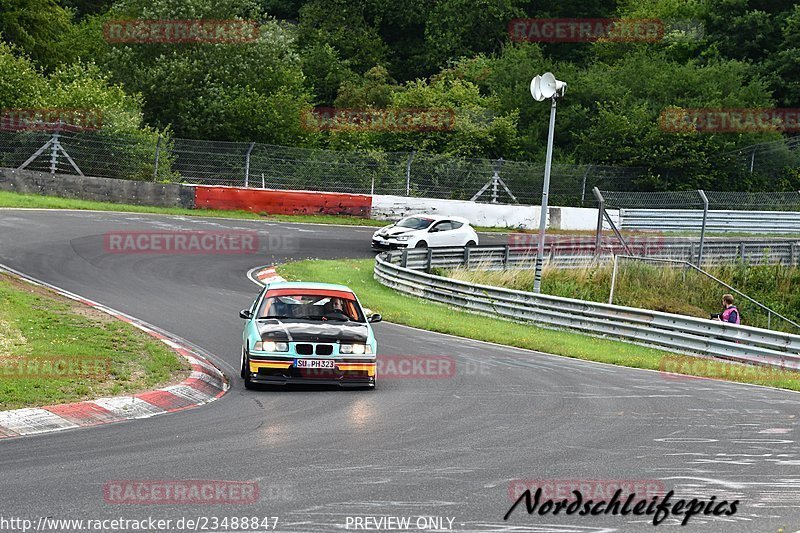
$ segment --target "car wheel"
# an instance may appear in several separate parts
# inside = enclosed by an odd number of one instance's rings
[[[249,359],[245,353],[243,353],[243,362],[241,372],[244,380],[244,384],[245,388],[251,390],[255,388],[255,385],[250,378],[249,365]]]
[[[423,240],[416,243],[415,248],[427,248],[428,246],[427,242]]]
[[[240,378],[245,379],[247,375],[247,370],[248,372],[246,361],[244,348],[242,348],[242,351],[240,367]]]
[[[473,240],[469,240],[466,244],[465,246],[469,247],[470,246],[475,246],[476,244],[477,243]]]

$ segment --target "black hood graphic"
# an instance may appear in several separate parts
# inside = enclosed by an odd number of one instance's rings
[[[285,342],[334,342],[341,341],[366,343],[368,336],[368,330],[366,324],[351,322],[336,322],[332,321],[314,322],[303,322],[283,321],[273,320],[258,321],[258,328],[262,341]]]

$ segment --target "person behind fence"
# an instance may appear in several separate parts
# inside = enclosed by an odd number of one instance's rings
[[[735,324],[740,324],[741,322],[739,311],[734,304],[734,297],[730,294],[726,294],[722,296],[722,301],[724,309],[722,313],[716,313],[712,315],[713,319]]]

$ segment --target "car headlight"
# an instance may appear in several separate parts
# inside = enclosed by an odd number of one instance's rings
[[[399,241],[405,241],[410,239],[410,236],[408,235],[401,235],[394,237]]]
[[[370,345],[360,344],[342,344],[340,347],[340,354],[354,354],[358,355],[365,354],[371,354],[372,350]]]
[[[255,351],[278,352],[288,352],[288,343],[284,342],[263,341],[259,341],[255,343],[253,348]]]

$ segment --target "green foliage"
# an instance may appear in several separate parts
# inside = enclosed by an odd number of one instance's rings
[[[783,139],[780,133],[692,134],[663,131],[658,118],[668,108],[800,107],[800,7],[790,0],[567,0],[546,3],[519,0],[63,0],[0,0],[0,33],[7,44],[0,51],[0,104],[13,107],[94,103],[103,107],[111,130],[150,136],[152,127],[182,137],[374,151],[424,150],[442,154],[542,161],[550,108],[531,99],[528,88],[532,76],[549,70],[568,83],[567,95],[559,102],[555,141],[555,161],[643,167],[648,175],[631,186],[660,190],[697,187],[750,189],[798,187],[796,159],[785,150],[776,150],[751,173],[735,158],[716,155],[756,143]],[[512,43],[507,34],[509,20],[528,17],[541,18],[576,17],[660,19],[666,33],[658,42]],[[116,19],[199,19],[250,19],[260,26],[259,40],[250,43],[110,44],[103,37],[103,24]],[[315,132],[304,129],[301,116],[313,106],[378,109],[453,109],[456,119],[453,129],[435,132]]]
[[[52,67],[59,63],[64,53],[58,42],[60,35],[70,30],[71,24],[71,15],[54,0],[0,0],[0,34],[5,42],[14,44],[27,54],[41,66]]]

